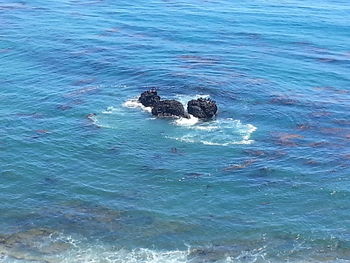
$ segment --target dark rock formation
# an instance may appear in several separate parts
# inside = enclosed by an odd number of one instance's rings
[[[204,119],[208,119],[213,117],[216,113],[217,111],[217,107],[216,102],[208,98],[200,98],[198,99],[189,101],[187,105],[187,109],[188,113],[198,118]]]
[[[182,103],[179,102],[175,100],[162,100],[164,101],[160,101],[155,105],[154,106],[152,110],[152,114],[156,116],[163,117],[171,117],[173,116],[186,117],[184,108],[182,104]]]
[[[157,91],[155,89],[151,89],[151,90],[146,91],[142,93],[138,100],[140,103],[146,107],[154,107],[160,100],[160,96],[157,95]]]
[[[189,114],[201,119],[210,119],[215,115],[217,111],[217,107],[215,101],[208,98],[201,98],[194,100],[189,101],[187,105],[187,109],[188,113],[186,113],[184,108],[182,104],[178,101],[174,100],[161,100],[157,93],[156,89],[150,89],[150,90],[143,92],[140,96],[138,100],[142,105],[148,107],[152,107],[152,114],[156,116],[163,117],[175,117],[173,116],[189,118]]]

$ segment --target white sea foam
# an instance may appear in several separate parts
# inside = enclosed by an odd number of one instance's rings
[[[133,98],[126,101],[120,106],[119,107],[113,106],[108,106],[106,109],[95,115],[92,114],[87,117],[93,122],[93,124],[99,127],[108,128],[117,128],[115,124],[117,123],[118,117],[120,117],[126,115],[127,113],[124,108],[137,108],[147,112],[151,112],[152,108],[150,107],[146,107],[139,103],[137,98]],[[109,115],[114,115],[112,116],[107,116]]]
[[[208,258],[200,253],[196,253],[197,250],[190,247],[183,250],[160,250],[144,248],[139,248],[130,250],[117,248],[113,246],[99,243],[92,244],[87,242],[85,238],[81,240],[77,240],[71,237],[60,236],[56,241],[62,242],[63,241],[70,244],[70,249],[56,255],[43,258],[43,261],[53,263],[83,263],[87,262],[94,263],[163,263],[187,263],[212,262],[218,263],[241,262],[255,262],[254,259],[260,256],[256,253],[245,252],[246,258],[253,259],[248,261],[245,259],[241,260],[240,256],[236,257],[232,257],[231,255],[225,255],[219,252],[217,253],[209,247],[208,252],[214,251],[218,258]],[[205,252],[207,248],[203,248]],[[210,256],[213,253],[209,253]]]
[[[274,263],[286,261],[293,263],[316,263],[321,261],[327,263],[333,263],[350,262],[346,259],[341,259],[327,258],[326,254],[320,261],[320,257],[314,258],[305,256],[304,259],[295,257],[295,259],[289,257],[283,258],[271,259],[264,248],[260,248],[249,250],[244,250],[240,252],[235,251],[218,254],[216,259],[214,254],[209,250],[208,256],[199,254],[198,256],[191,254],[191,250],[179,250],[165,251],[142,248],[132,250],[107,248],[102,246],[96,246],[80,247],[74,248],[68,252],[63,254],[57,254],[56,256],[48,255],[41,255],[31,256],[30,253],[22,253],[18,251],[12,253],[12,255],[0,254],[0,262],[5,263],[33,263],[37,262],[58,263],[146,263],[200,263],[204,262],[221,263],[254,263],[258,262],[265,263]]]
[[[138,100],[137,98],[133,98],[129,100],[128,100],[122,104],[124,107],[131,108],[139,108],[145,111],[150,112],[152,111],[152,108],[150,107],[146,107],[141,104]]]
[[[97,263],[107,262],[114,263],[183,263],[187,262],[188,252],[186,251],[175,250],[173,251],[157,251],[149,249],[141,248],[133,250],[128,250],[124,249],[118,250],[106,250],[102,247],[95,247],[87,250],[79,251],[60,261],[64,263],[86,263],[84,262]]]
[[[207,145],[226,146],[238,144],[250,144],[254,142],[250,138],[252,134],[257,128],[250,124],[244,124],[239,120],[235,120],[231,118],[221,119],[215,120],[208,122],[198,122],[192,125],[182,125],[183,129],[179,135],[166,137],[180,141],[191,143],[201,143]]]
[[[210,246],[197,248],[191,248],[189,245],[187,249],[179,250],[160,250],[144,248],[129,249],[116,247],[111,244],[100,243],[97,239],[92,243],[87,238],[67,235],[60,233],[55,233],[44,239],[45,244],[41,244],[41,240],[32,242],[30,249],[18,245],[15,250],[5,246],[0,246],[0,262],[4,263],[37,262],[60,263],[84,263],[88,262],[93,263],[198,263],[202,262],[225,263],[248,263],[259,262],[263,263],[268,262],[272,263],[281,262],[282,257],[273,259],[269,257],[267,244],[261,247],[252,247],[238,250],[233,247],[215,247]],[[304,260],[299,257],[293,259],[288,257],[288,262],[300,263],[305,262],[315,263],[320,261],[319,257],[315,258],[311,257],[308,250]],[[349,262],[346,260],[342,260],[327,258],[321,262],[333,263],[338,262]]]
[[[199,119],[191,115],[190,116],[189,114],[190,118],[182,118],[182,117],[175,120],[174,123],[175,125],[182,126],[192,126],[199,122]]]

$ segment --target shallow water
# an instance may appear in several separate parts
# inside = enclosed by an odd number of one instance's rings
[[[233,3],[229,1],[113,1],[105,0],[19,1],[3,0],[0,4],[0,100],[0,262],[274,262],[350,262],[349,210],[350,192],[350,119],[350,47],[350,4],[346,1],[271,1],[255,0],[244,3]],[[215,99],[219,108],[218,116],[212,121],[157,119],[134,101],[140,93],[150,87],[156,87],[161,97],[178,99],[183,103],[200,95]]]

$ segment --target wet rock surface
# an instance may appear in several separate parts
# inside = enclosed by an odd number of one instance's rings
[[[138,100],[143,106],[148,107],[154,107],[160,100],[160,96],[158,96],[157,92],[155,89],[151,89],[151,90],[146,91],[141,94]]]
[[[214,117],[217,112],[217,107],[216,102],[208,98],[200,98],[198,99],[189,101],[187,105],[187,109],[188,113],[198,118],[203,119],[209,119],[213,117]]]
[[[172,116],[185,117],[185,111],[183,106],[182,103],[179,102],[175,100],[162,100],[164,101],[160,101],[153,107],[152,112],[153,115],[161,117],[170,117]]]
[[[138,100],[143,106],[152,108],[152,114],[159,117],[181,117],[190,118],[190,114],[197,118],[204,119],[209,119],[215,116],[217,112],[217,107],[216,102],[208,98],[200,98],[189,101],[187,105],[187,113],[181,102],[174,100],[162,100],[155,89],[151,89],[143,92],[138,99]]]

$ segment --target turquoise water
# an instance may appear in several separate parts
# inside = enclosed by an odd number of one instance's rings
[[[236,3],[232,1],[175,1],[157,0],[113,1],[107,0],[17,1],[2,0],[0,4],[0,228],[0,262],[295,262],[350,262],[350,117],[350,2],[343,0],[302,1],[298,0],[272,1],[256,0]],[[216,119],[205,123],[182,120],[156,119],[133,100],[149,87],[156,87],[163,98],[174,98],[184,102],[199,96],[208,96],[217,101],[219,112]]]

